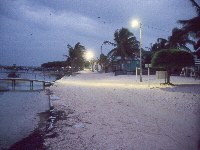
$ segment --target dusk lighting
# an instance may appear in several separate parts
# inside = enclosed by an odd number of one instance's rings
[[[92,59],[94,56],[92,51],[88,51],[87,53],[86,51],[86,58],[88,59]]]
[[[137,20],[133,20],[131,23],[132,28],[133,27],[135,27],[139,26],[139,21]]]
[[[158,149],[169,150],[200,150],[199,126],[200,114],[200,34],[200,0],[130,0],[124,1],[116,0],[6,0],[0,0],[0,18],[1,22],[0,31],[1,35],[0,40],[0,150],[13,149],[50,149],[54,150],[67,149],[72,150],[93,149],[150,150]]]
[[[140,82],[142,82],[142,23],[141,23],[137,20],[133,20],[131,24],[133,28],[134,27],[140,26]]]

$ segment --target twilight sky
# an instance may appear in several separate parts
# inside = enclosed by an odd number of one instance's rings
[[[151,43],[155,43],[158,38],[166,38],[171,35],[171,30],[175,27],[181,27],[181,25],[177,23],[177,20],[191,19],[197,15],[194,8],[188,0],[0,0],[0,65],[9,65],[16,64],[19,66],[39,66],[43,63],[54,61],[62,61],[67,59],[63,55],[68,54],[67,44],[74,46],[78,41],[80,43],[95,54],[95,58],[100,56],[100,48],[103,42],[107,40],[113,42],[114,34],[115,30],[120,29],[123,27],[128,28],[136,37],[139,42],[139,27],[132,28],[130,24],[131,20],[138,19],[144,25],[142,26],[143,32],[143,48],[147,51]],[[107,45],[103,45],[103,52],[106,56],[112,47]],[[196,0],[199,5],[200,2]]]

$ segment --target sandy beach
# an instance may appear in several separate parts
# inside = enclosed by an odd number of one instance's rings
[[[150,75],[150,82],[147,75],[143,75],[143,82],[139,82],[139,76],[131,75],[124,75],[114,76],[114,73],[98,73],[85,70],[74,76],[66,76],[59,80],[50,88],[53,93],[52,98],[55,111],[64,111],[66,115],[55,124],[56,128],[51,132],[56,132],[58,136],[53,138],[46,138],[44,143],[47,148],[51,150],[61,149],[72,150],[93,150],[97,149],[102,150],[197,150],[200,136],[200,81],[193,78],[176,76],[171,76],[171,82],[176,86],[171,86],[159,85],[165,81],[156,79],[156,75]]]

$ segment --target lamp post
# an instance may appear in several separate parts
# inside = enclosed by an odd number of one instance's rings
[[[140,23],[136,20],[135,19],[132,23],[132,27],[138,26],[139,23],[140,26],[140,82],[142,82],[142,23]]]
[[[94,72],[94,57],[92,57],[92,72]]]
[[[140,82],[142,82],[142,23],[140,23]]]

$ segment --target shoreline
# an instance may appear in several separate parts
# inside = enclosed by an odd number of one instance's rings
[[[2,86],[0,86],[0,91],[1,97],[2,99],[1,104],[4,109],[1,110],[1,117],[2,121],[1,128],[2,133],[1,134],[1,144],[0,149],[5,150],[3,149],[8,149],[15,145],[20,142],[23,141],[29,140],[35,136],[39,135],[39,132],[43,132],[38,125],[42,122],[38,120],[44,120],[43,117],[47,115],[48,115],[49,107],[49,99],[47,102],[47,95],[45,95],[45,89],[39,90],[41,89],[37,90],[40,85],[41,84],[36,84],[38,85],[34,86],[34,90],[27,90],[28,87],[29,89],[29,85],[18,85],[17,90],[12,90],[10,89],[10,85],[4,85],[2,81]],[[48,77],[54,80],[55,81],[61,78],[61,76],[54,78],[54,76],[51,77]],[[13,120],[16,124],[12,124]],[[18,107],[14,108],[14,105]],[[35,115],[30,113],[35,113]],[[11,136],[14,134],[16,136]],[[19,83],[23,83],[21,82],[16,82]],[[11,108],[11,110],[8,109]],[[24,127],[25,129],[22,128]]]
[[[55,134],[57,133],[52,133],[52,132],[54,128],[53,124],[55,124],[60,118],[61,120],[64,112],[59,111],[55,112],[51,100],[52,102],[51,95],[53,94],[48,88],[43,91],[44,92],[43,95],[45,95],[48,97],[49,109],[44,112],[41,112],[36,115],[39,117],[39,120],[36,128],[32,131],[30,133],[28,136],[13,144],[7,149],[8,148],[4,148],[1,150],[18,150],[37,149],[46,150],[48,149],[44,146],[44,142],[45,138],[53,138],[58,135]],[[62,78],[63,77],[59,77],[56,81]]]
[[[33,149],[37,149],[46,150],[46,149],[43,144],[44,142],[44,137],[47,124],[48,124],[47,121],[50,115],[50,113],[51,112],[48,111],[44,112],[38,113],[38,115],[40,119],[40,120],[37,127],[26,137],[12,145],[8,150],[17,150],[21,149],[19,150]]]
[[[69,102],[63,101],[64,96],[62,92],[57,88],[61,86],[62,81],[68,80],[68,77],[64,77],[59,80],[52,86],[49,88],[51,89],[49,97],[51,99],[52,97],[52,102],[55,107],[50,104],[52,110],[53,110],[57,117],[53,122],[56,126],[51,129],[53,130],[46,131],[46,127],[50,125],[48,119],[52,114],[50,111],[43,112],[40,116],[40,122],[38,126],[33,133],[31,133],[28,137],[17,143],[12,147],[10,148],[14,148],[8,150],[14,150],[22,147],[14,147],[17,146],[24,146],[24,141],[28,146],[33,141],[37,139],[40,141],[37,145],[32,144],[35,148],[44,150],[51,149],[56,148],[48,142],[61,142],[61,149],[72,147],[78,149],[69,143],[64,144],[60,141],[63,141],[63,135],[61,135],[65,133],[59,132],[67,129],[67,133],[69,132],[67,139],[71,141],[78,142],[79,144],[80,140],[76,141],[72,135],[76,136],[83,136],[79,134],[86,131],[90,125],[95,123],[86,117],[88,116],[80,115],[83,110],[79,108],[79,102],[75,103],[71,101]],[[161,80],[154,82],[149,86],[147,80],[140,84],[137,88],[142,89],[148,88],[149,90],[156,91],[160,89],[166,92],[182,92],[187,94],[188,91],[186,89],[191,87],[193,86],[197,88],[199,87],[199,80],[197,83],[193,82],[192,85],[188,83],[188,78],[185,78],[187,82],[179,83],[181,84],[176,83],[176,86],[171,86],[167,85],[163,86],[159,85]],[[88,86],[96,86],[101,88],[101,84],[93,84],[93,80]],[[128,78],[133,78],[133,76],[118,76],[119,79],[123,80],[123,77]],[[124,83],[127,85],[126,89],[132,88],[136,90],[136,87],[131,87],[128,83]],[[115,79],[113,80],[109,80],[112,84],[112,86],[116,84]],[[76,76],[70,76],[70,79],[76,81]],[[140,120],[134,119],[136,124],[140,124]],[[79,76],[80,80],[79,84],[82,86],[82,77]],[[97,106],[93,107],[94,110],[86,110],[93,112]],[[93,145],[89,148],[98,148],[92,144]],[[113,91],[118,90],[118,87],[115,87]],[[198,95],[198,92],[194,92],[193,96],[194,95]],[[66,127],[61,127],[64,122]],[[101,74],[98,79],[99,81],[101,78]],[[199,115],[200,115],[200,112],[195,112]],[[83,140],[80,141],[84,142],[88,139]],[[117,84],[117,86],[121,86],[121,84]],[[83,135],[87,138],[87,134]],[[106,87],[111,85],[106,84]],[[92,76],[96,74],[93,72]],[[108,74],[107,76],[109,79],[110,77]],[[94,138],[96,135],[91,136]],[[118,102],[120,104],[124,102]],[[90,105],[86,106],[90,108]],[[112,78],[117,78],[113,76]],[[188,87],[184,89],[185,86]],[[181,91],[183,89],[186,91]],[[70,83],[70,85],[74,83]],[[78,93],[74,96],[78,95]],[[57,97],[53,97],[56,95]],[[72,121],[69,120],[72,119]]]
[[[44,112],[38,113],[39,118],[40,118],[37,128],[33,129],[35,130],[29,134],[30,135],[26,137],[12,145],[8,150],[19,150],[35,149],[46,150],[49,148],[44,145],[45,139],[50,138],[54,138],[58,136],[58,135],[54,130],[56,122],[62,120],[66,120],[68,115],[74,113],[69,111],[72,111],[70,110],[67,112],[61,111],[59,110],[55,111],[53,106],[50,106],[52,107],[48,110]]]
[[[57,114],[56,113],[51,111],[53,108],[49,106],[49,109],[43,112],[41,112],[37,113],[36,117],[39,117],[39,120],[36,127],[35,127],[33,131],[30,131],[30,134],[19,141],[13,144],[8,148],[2,148],[2,150],[16,150],[37,149],[46,150],[45,146],[43,145],[45,137],[49,132],[50,134],[51,129],[49,129],[50,120],[48,119],[52,116],[52,112],[53,113]],[[47,89],[45,90],[44,90],[42,94],[48,97],[48,104],[50,101],[50,97],[49,97],[51,94],[49,90]],[[51,137],[50,135],[49,137]],[[52,137],[54,137],[53,135]]]

